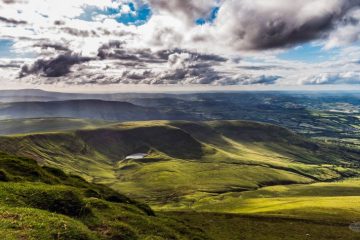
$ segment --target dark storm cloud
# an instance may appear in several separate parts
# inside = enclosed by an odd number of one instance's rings
[[[127,78],[128,79],[132,80],[139,81],[149,78],[153,77],[153,74],[151,70],[143,70],[145,71],[135,72],[127,71],[123,73],[123,76]]]
[[[211,68],[195,68],[191,68],[179,69],[169,69],[165,71],[159,72],[153,71],[149,69],[141,70],[136,69],[124,71],[120,76],[101,74],[88,74],[86,78],[83,78],[82,84],[94,84],[94,83],[102,85],[111,84],[115,84],[119,83],[124,84],[146,84],[151,85],[174,84],[211,84],[215,81],[221,78],[220,74]],[[78,81],[77,84],[81,84]]]
[[[82,30],[70,27],[63,27],[59,30],[62,30],[63,32],[73,36],[82,37],[99,37],[98,33],[94,30],[89,31],[87,30]]]
[[[254,84],[261,85],[271,85],[276,84],[276,81],[282,78],[281,76],[271,75],[264,75],[256,76],[245,74],[239,74],[241,75],[223,78],[216,82],[217,85],[224,85],[222,86],[231,85],[256,85]]]
[[[9,63],[11,64],[0,64],[0,68],[19,68],[22,66],[18,64],[13,64]]]
[[[254,38],[254,48],[262,49],[275,48],[308,41],[319,38],[323,37],[329,30],[333,28],[338,18],[338,16],[329,13],[325,15],[314,18],[304,23],[297,28],[287,31],[287,24],[286,20],[280,18],[271,20],[267,22],[266,26],[259,31],[263,32]]]
[[[31,83],[44,84],[52,84],[59,83],[60,76],[62,82],[69,85],[81,85],[96,84],[100,85],[115,84],[147,84],[151,85],[174,84],[227,85],[273,84],[281,77],[275,76],[234,75],[230,73],[225,73],[217,69],[227,62],[229,59],[213,54],[209,54],[196,52],[184,49],[175,49],[156,51],[149,49],[130,49],[126,47],[126,43],[121,41],[111,41],[100,46],[96,56],[92,58],[84,57],[70,52],[65,44],[51,43],[45,41],[37,44],[36,46],[45,49],[50,48],[56,50],[59,56],[48,59],[39,59],[31,65],[27,65],[23,66],[20,74],[21,78],[31,75],[36,75],[43,76],[43,78],[30,78]],[[93,61],[89,64],[81,64],[89,61]]]
[[[188,22],[189,24],[193,24],[196,19],[207,16],[215,5],[215,1],[209,0],[196,0],[198,1],[190,0],[149,0],[151,7],[156,10],[161,12],[162,11],[170,12],[175,15],[182,18],[183,20]]]
[[[169,84],[211,84],[222,78],[222,74],[212,67],[220,62],[226,61],[226,59],[214,55],[194,53],[184,50],[177,49],[166,52],[160,52],[153,53],[148,49],[129,49],[123,48],[123,42],[119,41],[112,41],[101,46],[98,51],[97,59],[81,58],[77,55],[59,55],[58,57],[48,60],[38,60],[31,66],[24,66],[19,76],[24,77],[28,75],[41,75],[47,78],[39,79],[33,79],[32,82],[44,81],[40,83],[51,84],[58,83],[58,79],[54,79],[53,77],[63,76],[62,81],[67,84],[71,85],[75,85],[97,84],[101,85],[122,83],[120,84],[148,84],[152,85]],[[88,65],[80,64],[93,59],[96,65],[106,62],[102,69],[95,69]],[[113,74],[106,74],[107,70],[111,72],[115,69],[124,71]],[[70,72],[72,66],[76,67]],[[130,69],[125,67],[131,66]]]
[[[14,0],[2,0],[1,2],[5,3],[6,4],[13,4],[18,2],[20,1]]]
[[[101,27],[96,29],[98,35],[103,36],[123,37],[125,37],[135,36],[135,34],[131,32],[124,30],[114,30],[110,31],[107,29],[103,27]]]
[[[125,47],[125,42],[119,41],[111,41],[102,45],[98,50],[98,57],[101,59],[112,59],[132,61],[137,61],[137,63],[166,63],[171,55],[176,54],[189,54],[192,60],[192,61],[211,62],[226,62],[228,59],[218,55],[213,54],[209,54],[199,53],[183,49],[162,50],[154,52],[149,49],[129,49]]]
[[[98,50],[98,57],[101,59],[113,59],[124,60],[135,61],[139,60],[139,57],[134,53],[127,49],[123,47],[124,42],[118,41],[110,41],[110,42],[101,46]]]
[[[278,65],[263,65],[261,66],[237,66],[237,68],[247,70],[262,71],[266,70],[279,69],[287,70],[294,69],[290,67],[286,67]]]
[[[226,62],[227,60],[227,59],[221,56],[213,54],[207,54],[191,53],[194,54],[195,59],[199,61],[205,61],[222,62]]]
[[[315,1],[309,0],[295,0],[291,1],[285,0],[277,0],[269,1],[255,0],[253,1],[225,1],[220,10],[218,18],[215,24],[219,31],[226,28],[227,32],[221,32],[221,36],[229,46],[239,50],[245,49],[252,50],[260,50],[276,48],[281,48],[318,39],[326,39],[331,31],[345,24],[359,25],[359,22],[347,15],[352,11],[360,7],[360,0],[340,0],[336,1],[320,0]]]
[[[56,20],[55,22],[54,20],[54,25],[59,26],[65,25],[65,22],[61,20]]]
[[[21,69],[19,76],[21,78],[30,75],[40,75],[48,77],[60,77],[66,75],[70,72],[70,68],[74,65],[90,61],[92,58],[80,56],[81,55],[70,53],[64,53],[66,54],[61,54],[53,58],[47,60],[43,59],[36,60],[32,65],[24,65]]]
[[[217,55],[211,54],[204,54],[182,49],[176,49],[153,52],[151,49],[130,49],[126,47],[126,43],[118,40],[106,43],[100,46],[96,57],[91,59],[72,54],[60,54],[55,58],[48,60],[39,59],[32,65],[23,67],[19,77],[24,77],[30,75],[41,75],[47,77],[43,82],[47,84],[53,84],[58,82],[58,79],[52,79],[56,77],[64,76],[63,80],[70,85],[98,84],[102,85],[119,83],[126,84],[149,84],[153,85],[166,84],[212,84],[219,80],[223,77],[221,72],[215,71],[214,66],[227,62],[227,59]],[[58,51],[64,51],[68,49],[60,44],[50,44],[46,42],[36,45],[42,48],[52,48]],[[101,69],[94,69],[90,66],[80,64],[92,60],[99,66],[105,61]],[[123,69],[122,73],[112,74],[106,74],[107,71],[115,70]],[[76,70],[70,72],[70,68],[76,64]]]
[[[16,25],[21,24],[27,24],[27,22],[22,20],[17,20],[9,18],[1,17],[0,15],[0,22],[4,22],[4,23]]]
[[[278,67],[275,66],[238,66],[237,68],[241,69],[250,70],[254,70],[259,71],[273,69]]]
[[[330,33],[339,28],[351,25],[360,27],[358,19],[351,16],[352,11],[360,8],[360,0],[273,0],[269,1],[263,0],[221,1],[203,0],[194,1],[187,0],[148,0],[154,11],[155,12],[165,13],[176,17],[191,27],[195,27],[195,21],[200,18],[209,15],[213,10],[215,6],[219,6],[219,12],[214,18],[209,32],[203,31],[198,31],[190,37],[193,43],[199,44],[212,42],[214,44],[221,43],[225,43],[226,46],[235,50],[260,50],[278,48],[284,48],[298,44],[320,39],[327,39]],[[166,25],[158,28],[152,35],[152,44],[156,46],[165,46],[169,44],[174,44],[171,46],[180,46],[182,42],[186,39],[183,32],[179,32],[178,29]]]
[[[0,68],[16,68],[20,69],[23,63],[22,61],[9,61],[7,62],[0,62]]]
[[[249,81],[244,82],[249,85],[254,84],[267,84],[265,85],[275,84],[276,81],[282,78],[281,76],[272,76],[263,75],[255,77],[251,77],[250,76]]]
[[[258,76],[246,75],[228,76],[211,68],[189,68],[187,69],[178,69],[168,70],[160,73],[149,70],[131,70],[123,72],[120,76],[95,73],[78,73],[74,72],[74,74],[66,80],[69,85],[81,85],[96,84],[100,85],[117,84],[136,84],[159,85],[165,85],[163,84],[172,85],[180,84],[213,85],[217,86],[238,85],[252,85],[256,84],[261,85],[270,85],[275,84],[277,80],[282,78],[279,76],[264,76],[266,75]],[[54,79],[47,79],[47,84],[53,84],[59,80]],[[73,79],[77,79],[74,83]]]
[[[163,50],[156,52],[156,55],[160,57],[159,58],[166,60],[168,59],[170,55],[175,54],[179,54],[186,53],[190,54],[192,59],[198,61],[202,61],[209,62],[207,61],[216,62],[226,62],[228,59],[219,55],[211,54],[198,53],[196,52],[184,49],[177,48],[175,49]]]
[[[4,6],[1,6],[2,4],[7,5],[9,5],[19,3],[28,3],[28,0],[0,0],[0,4],[0,8]],[[4,7],[6,7],[5,5]]]
[[[175,68],[171,68],[165,71],[158,74],[152,79],[148,79],[145,83],[156,84],[211,84],[218,80],[222,78],[222,73],[217,71],[209,64],[198,64],[195,62],[190,62],[183,67]]]
[[[78,65],[74,66],[75,69],[61,78],[51,78],[53,77],[27,79],[30,83],[43,84],[52,84],[63,83],[69,85],[91,85],[128,84],[133,84],[137,85],[141,84],[154,85],[172,85],[181,84],[185,85],[189,84],[222,86],[231,85],[248,85],[255,84],[268,85],[275,84],[277,80],[281,78],[280,76],[256,76],[244,74],[239,74],[234,76],[231,74],[226,74],[220,71],[215,70],[211,65],[201,64],[191,64],[183,68],[172,68],[162,71],[158,71],[151,69],[137,69],[135,68],[123,71],[122,73],[112,74],[108,74],[105,72],[97,71]]]
[[[135,34],[134,33],[124,30],[114,30],[110,31],[104,27],[100,27],[92,30],[84,30],[80,29],[70,26],[66,26],[67,24],[65,21],[57,20],[55,21],[54,22],[54,27],[55,27],[60,31],[66,34],[77,37],[83,38],[87,38],[91,37],[93,38],[105,36],[122,37],[127,37],[132,36]]]
[[[131,50],[124,48],[124,43],[120,41],[112,41],[100,47],[98,51],[98,57],[103,60],[107,59],[116,60],[120,60],[119,64],[126,62],[136,66],[142,65],[146,70],[130,70],[123,72],[121,78],[111,79],[111,81],[106,76],[106,81],[102,82],[110,82],[119,81],[122,83],[133,84],[174,84],[187,82],[188,83],[201,84],[210,83],[220,78],[219,73],[212,69],[213,65],[208,63],[216,62],[224,62],[226,59],[216,55],[195,53],[187,50],[177,49],[153,52],[149,49],[135,49]],[[160,72],[152,71],[150,67],[146,64],[158,64],[167,66],[166,70]]]
[[[38,47],[42,49],[53,49],[57,51],[70,51],[70,49],[66,46],[65,46],[62,44],[58,43],[42,42],[41,43],[37,43],[33,46],[36,47]]]
[[[102,60],[110,59],[115,60],[119,60],[119,63],[130,66],[141,65],[148,63],[165,63],[166,61],[157,57],[150,49],[129,49],[124,46],[125,43],[120,41],[110,41],[110,42],[102,45],[98,50],[97,56]]]

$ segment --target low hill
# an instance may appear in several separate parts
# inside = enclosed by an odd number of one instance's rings
[[[75,118],[79,118],[103,120],[114,120],[118,121],[141,120],[164,119],[168,118],[154,108],[141,107],[130,103],[113,101],[91,100],[69,100],[67,101],[32,102],[24,102],[2,103],[0,105],[0,119],[10,119],[33,118],[48,118],[52,117]]]
[[[181,222],[168,217],[155,216],[154,212],[146,205],[132,200],[104,186],[89,183],[77,176],[67,175],[59,169],[48,167],[40,167],[34,160],[16,157],[0,153],[0,239],[61,239],[84,240],[129,239],[209,239],[204,233],[197,229],[192,229]]]
[[[146,201],[155,206],[187,206],[204,194],[220,194],[255,190],[266,186],[296,184],[305,184],[317,182],[338,180],[346,177],[357,176],[358,171],[345,167],[358,160],[360,154],[309,140],[286,129],[272,125],[253,122],[232,121],[191,122],[183,121],[158,121],[154,122],[134,122],[114,124],[99,128],[9,136],[0,138],[0,150],[20,156],[31,157],[41,164],[58,167],[70,173],[79,175],[90,181],[105,184],[116,190],[120,190],[129,196]],[[138,153],[146,155],[143,159],[127,159],[127,156]]]
[[[0,120],[0,135],[9,135],[20,134],[35,133],[61,131],[80,129],[87,128],[92,128],[104,126],[111,124],[105,121],[84,119],[64,118],[29,118],[27,119],[12,119]]]

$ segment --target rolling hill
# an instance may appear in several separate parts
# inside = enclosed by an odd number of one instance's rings
[[[358,151],[311,140],[280,127],[262,123],[242,121],[216,121],[200,122],[178,121],[155,121],[93,124],[87,122],[82,129],[57,129],[58,121],[63,121],[63,125],[76,126],[73,119],[43,119],[38,120],[47,127],[41,132],[9,135],[0,137],[0,150],[9,154],[36,159],[40,165],[61,168],[67,173],[81,176],[92,184],[103,184],[131,199],[135,199],[150,204],[160,218],[170,219],[175,217],[179,221],[200,230],[195,234],[207,233],[213,239],[279,240],[322,239],[357,239],[358,234],[349,230],[349,225],[359,219],[360,196],[358,160],[360,156]],[[33,129],[38,125],[38,121],[30,121],[27,129]],[[139,155],[145,157],[130,157]]]
[[[230,192],[240,192],[258,189],[265,186],[309,183],[335,180],[358,175],[357,171],[343,166],[357,161],[360,153],[348,151],[308,140],[283,128],[272,125],[252,122],[236,121],[191,122],[183,121],[157,121],[155,122],[133,122],[107,125],[106,127],[55,132],[6,136],[0,138],[0,150],[17,155],[36,159],[39,163],[57,167],[71,173],[79,175],[90,181],[102,183],[136,198],[146,201],[155,206],[168,204],[177,207],[188,206],[201,194],[222,194]],[[144,159],[124,159],[134,153],[147,153]]]

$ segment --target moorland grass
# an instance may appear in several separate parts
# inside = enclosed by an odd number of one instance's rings
[[[115,124],[100,128],[61,132],[28,134],[0,138],[0,149],[7,152],[36,159],[43,167],[28,159],[4,155],[0,156],[0,186],[0,204],[7,208],[22,208],[26,207],[58,216],[67,216],[72,221],[77,221],[77,225],[88,238],[113,239],[202,239],[209,236],[215,239],[290,240],[311,239],[357,239],[357,235],[348,229],[349,224],[360,219],[358,211],[360,207],[359,169],[350,167],[360,158],[359,152],[308,139],[273,125],[239,121],[188,122],[184,121],[153,121]],[[124,160],[126,156],[140,152],[149,154],[143,159]],[[146,205],[132,199],[144,200],[160,213],[156,214]],[[47,204],[41,203],[41,196],[49,200]],[[175,216],[180,220],[175,220],[166,216]],[[34,192],[33,198],[24,199]],[[17,194],[6,199],[6,195]],[[107,188],[97,183],[107,184]]]
[[[146,201],[154,205],[161,205],[172,201],[177,202],[202,192],[217,193],[256,189],[265,186],[338,180],[344,177],[357,176],[357,169],[340,168],[340,164],[354,161],[360,154],[337,150],[333,150],[331,146],[309,140],[280,127],[267,124],[239,121],[190,122],[182,121],[151,121],[149,122],[133,122],[113,124],[103,128],[62,132],[30,134],[0,138],[0,149],[13,154],[35,158],[39,163],[62,169],[68,173],[78,175],[90,181],[107,185],[116,190]],[[146,158],[139,160],[124,161],[125,156],[143,151],[149,153]]]
[[[36,162],[30,159],[16,157],[5,154],[0,154],[0,170],[6,174],[7,178],[0,182],[0,239],[72,239],[76,240],[107,239],[210,239],[203,231],[188,226],[184,223],[165,216],[161,217],[157,216],[148,205],[135,201],[103,185],[89,183],[77,176],[70,176],[57,169],[38,166]]]

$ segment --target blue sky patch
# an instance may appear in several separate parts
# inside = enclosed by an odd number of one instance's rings
[[[0,39],[0,58],[8,58],[15,57],[15,55],[12,51],[12,46],[14,45],[14,41],[9,39]]]
[[[18,52],[13,51],[13,45],[15,44],[14,40],[10,39],[0,38],[0,58],[6,58],[13,59],[22,57],[25,58],[34,58],[36,57],[36,53],[35,52],[31,52],[31,49],[29,49],[29,52],[25,51],[20,53]]]
[[[131,12],[130,13],[122,14],[119,16],[115,18],[119,23],[122,23],[128,25],[141,25],[146,23],[150,18],[152,14],[152,12],[150,6],[146,4],[140,5],[139,6],[137,10],[134,3],[129,3],[128,5],[131,10]],[[109,9],[110,11],[113,10],[117,10],[115,9]]]
[[[207,23],[213,23],[217,17],[218,13],[220,8],[218,7],[214,7],[208,15],[209,16],[202,17],[197,19],[195,22],[197,25],[203,25]]]
[[[124,4],[117,7],[109,7],[104,9],[100,9],[92,7],[87,7],[84,12],[79,18],[79,19],[87,21],[94,21],[95,16],[103,15],[109,18],[113,18],[118,22],[127,25],[143,25],[151,18],[152,14],[151,7],[147,4],[145,4],[129,2],[129,3]],[[127,6],[131,11],[127,13],[122,13],[122,9]]]
[[[331,49],[329,50],[323,49],[323,46],[309,43],[307,44],[301,45],[294,48],[288,50],[278,55],[279,58],[285,60],[295,61],[299,61],[311,63],[321,62],[325,61],[330,60],[337,56],[340,51],[339,49]]]

